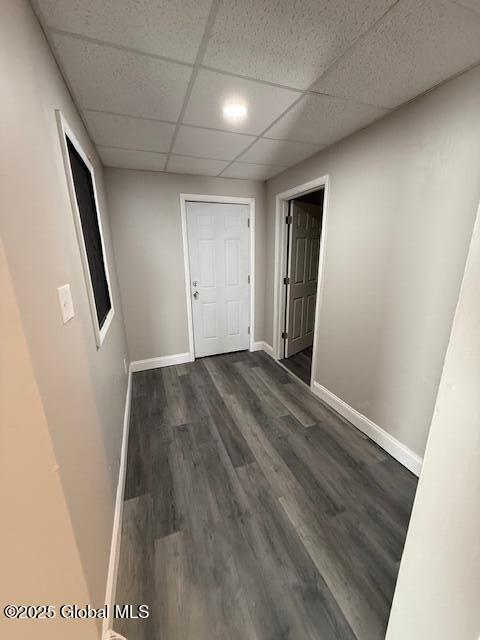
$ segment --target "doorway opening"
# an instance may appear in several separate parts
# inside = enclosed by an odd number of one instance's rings
[[[313,353],[313,346],[318,279],[318,271],[324,200],[324,188],[288,201],[288,214],[285,220],[287,227],[287,269],[284,279],[285,291],[283,345],[283,353],[282,364],[298,377],[306,384],[310,384]]]
[[[276,240],[275,262],[276,272],[274,340],[275,356],[287,369],[308,386],[312,386],[316,349],[319,312],[321,296],[326,224],[326,206],[329,177],[325,176],[277,195]]]

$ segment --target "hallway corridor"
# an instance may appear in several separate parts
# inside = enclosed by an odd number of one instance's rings
[[[198,360],[194,363],[134,373],[122,541],[116,602],[149,604],[152,616],[147,620],[117,621],[116,630],[132,640],[251,640],[289,639],[294,640],[380,640],[384,635],[417,479],[356,429],[329,410],[264,353],[243,352]]]

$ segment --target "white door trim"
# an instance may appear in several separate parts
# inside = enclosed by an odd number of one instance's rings
[[[250,198],[227,196],[188,194],[180,193],[180,200],[184,265],[185,279],[185,293],[186,297],[189,349],[192,361],[195,357],[194,348],[193,321],[193,317],[191,297],[190,272],[187,231],[186,214],[186,202],[204,202],[234,204],[245,204],[249,206],[250,232],[250,320],[249,351],[254,351],[254,337],[255,333],[254,329],[255,315],[255,198]]]
[[[285,289],[283,282],[286,264],[286,241],[287,237],[285,219],[288,213],[288,200],[304,195],[323,187],[325,191],[324,196],[322,225],[320,243],[316,301],[315,320],[310,388],[313,388],[314,366],[316,359],[318,340],[318,329],[324,282],[324,275],[325,253],[328,225],[329,180],[329,176],[325,175],[287,190],[276,195],[275,240],[275,266],[273,332],[273,341],[274,357],[279,361],[282,356],[283,341],[281,337],[284,319]]]

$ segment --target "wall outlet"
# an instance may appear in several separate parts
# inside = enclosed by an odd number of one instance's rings
[[[128,359],[124,358],[124,369],[126,376],[128,373],[128,367],[127,360]]]
[[[75,315],[71,293],[70,286],[71,285],[67,284],[57,288],[58,297],[63,321],[64,325]]]

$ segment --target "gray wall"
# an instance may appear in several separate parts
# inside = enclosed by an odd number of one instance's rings
[[[0,325],[0,459],[0,498],[4,515],[0,532],[0,560],[2,576],[0,583],[0,612],[9,603],[48,603],[58,607],[66,602],[86,603],[90,600],[59,473],[52,472],[58,463],[55,455],[42,404],[4,251],[3,243],[0,237],[0,290],[1,302]],[[24,640],[28,637],[40,638],[38,624],[42,625],[43,637],[52,640],[65,640],[65,620],[21,620],[24,625],[0,615],[0,637],[12,640]],[[68,637],[72,640],[92,640],[99,639],[95,621],[79,622],[69,626]]]
[[[480,71],[479,67],[418,99],[379,122],[267,182],[268,245],[265,326],[265,340],[272,345],[273,323],[275,194],[326,174],[330,175],[330,189],[323,303],[320,316],[318,357],[315,365],[315,380],[391,434],[419,455],[423,454],[480,191]]]
[[[452,640],[477,640],[480,630],[480,510],[479,506],[480,484],[480,393],[480,220],[477,220],[465,272],[439,390],[426,451],[424,464],[418,488],[401,565],[386,638],[390,640],[420,639]]]
[[[255,303],[255,340],[263,340],[265,283],[265,227],[264,184],[259,182],[119,169],[105,169],[106,184],[115,254],[119,277],[129,350],[132,361],[188,352],[188,339],[184,265],[180,205],[180,193],[250,197],[255,198],[256,214],[255,258],[256,276]]]
[[[103,190],[102,169],[29,4],[24,0],[3,0],[0,5],[0,76],[2,80],[0,227],[8,269],[21,317],[22,326],[58,468],[49,467],[47,472],[59,474],[89,591],[91,604],[98,607],[104,601],[116,486],[118,474],[127,378],[122,364],[127,352]],[[61,109],[95,166],[116,313],[102,347],[97,351],[72,214],[54,109]],[[70,282],[76,315],[68,324],[63,325],[57,298],[57,287]],[[30,532],[33,537],[41,528],[33,516]],[[23,465],[22,456],[17,454],[17,465]],[[30,482],[37,482],[30,474]]]

